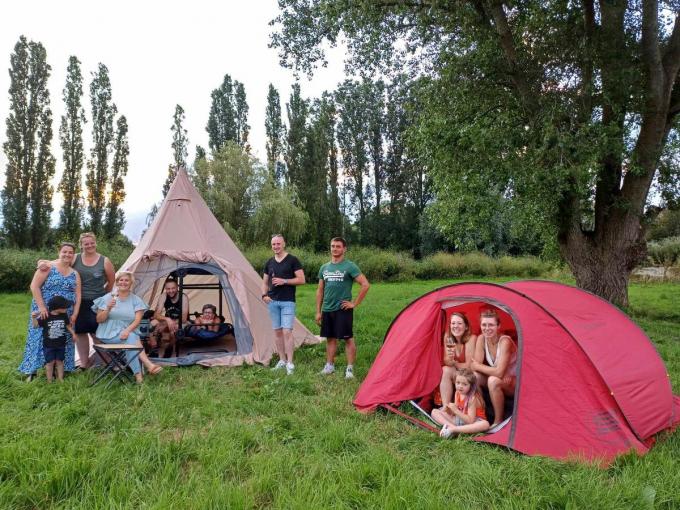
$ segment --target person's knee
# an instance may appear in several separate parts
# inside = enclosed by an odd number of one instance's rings
[[[490,376],[487,382],[488,388],[490,392],[502,391],[502,380],[499,378],[495,376]]]

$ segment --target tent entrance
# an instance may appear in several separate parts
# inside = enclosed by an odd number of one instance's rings
[[[186,337],[178,339],[176,351],[173,358],[166,358],[163,362],[189,365],[205,359],[233,355],[247,355],[253,352],[253,336],[239,303],[223,269],[215,263],[192,263],[166,258],[144,268],[139,267],[135,272],[138,278],[138,283],[135,290],[154,310],[159,304],[160,300],[164,299],[163,287],[169,277],[178,281],[179,293],[186,296],[189,301],[189,315],[200,314],[204,305],[209,304],[216,306],[219,315],[234,328],[233,334],[213,339],[196,341]],[[188,325],[180,321],[180,328]]]
[[[441,328],[442,336],[448,326],[451,315],[455,312],[462,312],[467,318],[470,325],[470,331],[477,336],[477,342],[483,341],[481,336],[480,319],[481,311],[492,310],[498,315],[500,321],[499,336],[505,335],[511,338],[515,346],[515,359],[516,367],[514,392],[512,396],[506,395],[504,404],[504,420],[498,425],[491,429],[486,433],[496,433],[512,422],[511,418],[515,415],[517,407],[517,390],[519,386],[520,373],[519,373],[521,345],[521,329],[519,323],[511,309],[499,302],[491,299],[477,296],[465,296],[449,299],[445,298],[440,300],[441,306]],[[482,392],[486,407],[486,414],[491,424],[494,418],[493,407],[488,389],[483,385]],[[442,342],[441,338],[436,341]]]

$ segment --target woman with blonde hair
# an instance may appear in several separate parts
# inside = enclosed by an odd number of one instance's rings
[[[478,384],[488,389],[494,413],[493,427],[501,423],[504,419],[504,409],[506,397],[514,397],[516,379],[517,349],[511,337],[500,334],[500,319],[495,310],[490,309],[480,312],[480,325],[481,333],[476,346],[475,358],[469,367],[476,373]],[[483,363],[476,360],[483,360],[487,363]]]
[[[142,347],[137,330],[144,312],[148,307],[143,300],[131,292],[134,281],[133,273],[122,271],[115,276],[115,286],[112,291],[95,300],[92,308],[96,313],[96,320],[98,324],[96,335],[99,340],[104,343],[121,343]],[[139,355],[132,352],[128,353],[130,366],[138,383],[142,383],[143,377],[141,369],[141,363],[150,374],[154,375],[160,372],[163,368],[151,362],[143,350]]]

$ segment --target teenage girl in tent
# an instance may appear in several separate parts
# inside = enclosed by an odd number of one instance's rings
[[[453,312],[450,317],[449,323],[449,327],[444,335],[444,365],[442,368],[442,376],[440,384],[440,390],[442,405],[443,409],[452,402],[454,391],[454,385],[458,369],[469,368],[475,351],[476,340],[476,336],[471,333],[468,319],[465,314],[458,312]]]
[[[486,418],[484,401],[478,389],[474,372],[468,368],[458,369],[455,381],[456,390],[453,402],[444,407],[432,411],[432,416],[435,421],[443,426],[440,432],[440,437],[447,438],[454,434],[469,433],[480,433],[489,429],[490,425]]]

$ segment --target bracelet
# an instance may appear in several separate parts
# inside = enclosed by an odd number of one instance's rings
[[[288,283],[288,279],[284,279],[284,284],[287,285]]]

